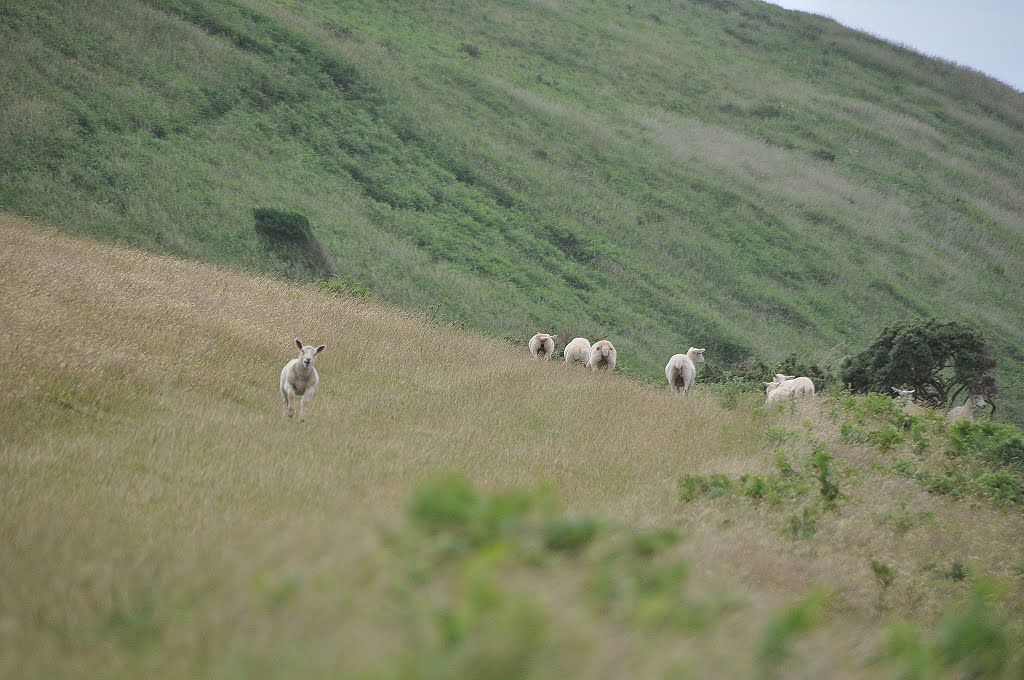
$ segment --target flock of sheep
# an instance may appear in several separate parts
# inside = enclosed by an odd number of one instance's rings
[[[592,345],[587,338],[578,337],[567,343],[563,351],[564,360],[566,364],[579,363],[586,365],[594,371],[603,370],[612,370],[616,367],[617,351],[609,340],[599,340]],[[697,363],[705,363],[704,356],[705,349],[692,347],[684,354],[676,354],[671,357],[665,369],[666,378],[673,394],[687,394],[691,389],[695,379]],[[557,336],[544,333],[537,333],[530,340],[528,346],[533,357],[542,360],[549,360],[554,356]]]
[[[326,349],[325,344],[315,348],[305,346],[297,337],[295,341],[300,355],[286,364],[280,374],[280,390],[284,403],[284,416],[293,418],[296,397],[300,398],[299,411],[299,422],[305,421],[305,412],[319,384],[319,376],[313,365],[317,355]],[[609,340],[601,340],[591,344],[587,338],[578,337],[567,343],[563,350],[564,361],[568,364],[581,363],[593,370],[614,370],[617,360],[617,351]],[[687,395],[692,388],[696,374],[696,364],[705,362],[704,355],[705,349],[690,347],[687,352],[673,355],[666,364],[665,373],[672,395]],[[815,389],[812,379],[802,376],[791,376],[775,373],[772,382],[765,382],[766,405],[771,406],[786,399],[815,395]],[[529,350],[534,358],[547,361],[554,356],[557,336],[538,332],[529,341]],[[972,419],[986,406],[983,397],[972,395],[964,405],[951,409],[946,417],[949,422],[962,419]],[[893,387],[904,407],[912,405],[914,390],[904,390]]]
[[[616,350],[610,341],[602,340],[591,345],[587,338],[578,337],[567,343],[563,351],[564,360],[567,364],[579,362],[596,371],[600,369],[613,370],[616,364]],[[705,349],[690,347],[686,354],[675,354],[669,360],[664,371],[671,391],[674,395],[684,395],[690,392],[696,376],[696,364],[705,362],[704,355]],[[787,399],[815,395],[815,386],[810,378],[803,376],[789,376],[775,372],[772,382],[765,382],[766,406],[771,406]],[[529,340],[529,350],[533,357],[542,360],[550,360],[555,352],[557,335],[538,333]],[[950,422],[963,419],[974,419],[986,405],[982,397],[973,394],[964,405],[951,409],[945,418]],[[905,408],[912,404],[914,390],[905,390],[893,387],[899,401]]]

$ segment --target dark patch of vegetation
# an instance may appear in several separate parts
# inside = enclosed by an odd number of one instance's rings
[[[943,322],[933,319],[918,319],[886,328],[866,350],[848,360],[842,374],[842,380],[856,391],[889,393],[891,387],[905,385],[915,390],[915,400],[941,407],[949,405],[963,391],[984,396],[990,403],[997,391],[993,374],[996,364],[991,345],[979,331],[958,322]]]
[[[255,208],[254,213],[255,229],[282,259],[289,261],[319,278],[337,277],[337,272],[328,254],[313,232],[310,222],[303,214],[271,208]]]

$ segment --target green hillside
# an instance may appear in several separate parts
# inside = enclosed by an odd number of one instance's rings
[[[1024,95],[982,75],[909,52],[823,19],[748,0],[354,3],[333,0],[4,2],[0,17],[0,209],[43,219],[63,229],[149,249],[287,277],[310,278],[317,272],[300,250],[276,248],[254,228],[254,209],[276,208],[305,214],[339,278],[336,284],[520,343],[538,330],[614,340],[625,370],[657,379],[668,356],[696,344],[718,363],[754,356],[773,362],[791,353],[824,364],[860,349],[887,323],[921,315],[978,324],[998,345],[1003,414],[1024,418]]]
[[[9,680],[51,678],[348,678],[372,680],[587,680],[650,679],[1020,680],[1024,667],[1024,430],[1005,423],[945,423],[941,413],[922,408],[901,411],[888,396],[820,395],[766,411],[758,394],[731,396],[720,386],[699,385],[685,399],[618,374],[532,360],[522,347],[425,319],[382,303],[67,236],[0,213],[0,546],[0,676]],[[322,379],[305,424],[284,418],[276,381],[282,364],[295,355],[292,337],[328,345],[316,364]]]

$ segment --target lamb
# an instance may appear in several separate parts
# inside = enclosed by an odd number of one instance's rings
[[[550,335],[543,333],[538,333],[533,336],[529,342],[529,350],[534,358],[545,360],[550,360],[554,353],[555,349],[555,339],[559,336],[555,335]]]
[[[974,420],[979,413],[985,408],[986,403],[983,397],[975,394],[970,396],[966,402],[961,406],[952,408],[946,415],[946,422],[951,423],[960,420]]]
[[[766,401],[766,406],[770,406],[790,397],[803,396],[813,396],[816,392],[812,381],[806,377],[798,377],[778,383],[765,383],[767,396]]]
[[[587,338],[577,337],[568,343],[563,350],[564,359],[565,363],[569,364],[577,362],[587,365],[591,351],[591,344]]]
[[[304,423],[306,406],[312,398],[319,383],[319,376],[313,365],[316,356],[327,348],[324,344],[314,349],[310,347],[304,347],[302,342],[296,338],[295,343],[299,350],[299,357],[291,360],[285,365],[280,374],[280,389],[284,402],[284,416],[291,418],[294,414],[294,403],[296,395],[301,398],[300,407],[299,421]]]
[[[696,373],[695,363],[705,363],[704,356],[705,349],[690,347],[686,354],[676,354],[671,357],[665,368],[666,377],[673,395],[688,394],[692,387]]]
[[[600,369],[611,371],[615,369],[617,353],[612,343],[606,340],[601,340],[593,344],[587,364],[595,372]]]

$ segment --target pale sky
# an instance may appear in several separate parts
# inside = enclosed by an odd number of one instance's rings
[[[867,32],[890,41],[904,44],[922,53],[940,57],[979,70],[1012,86],[1019,91],[1024,91],[1024,0],[767,0],[774,4],[830,17],[846,26]]]

